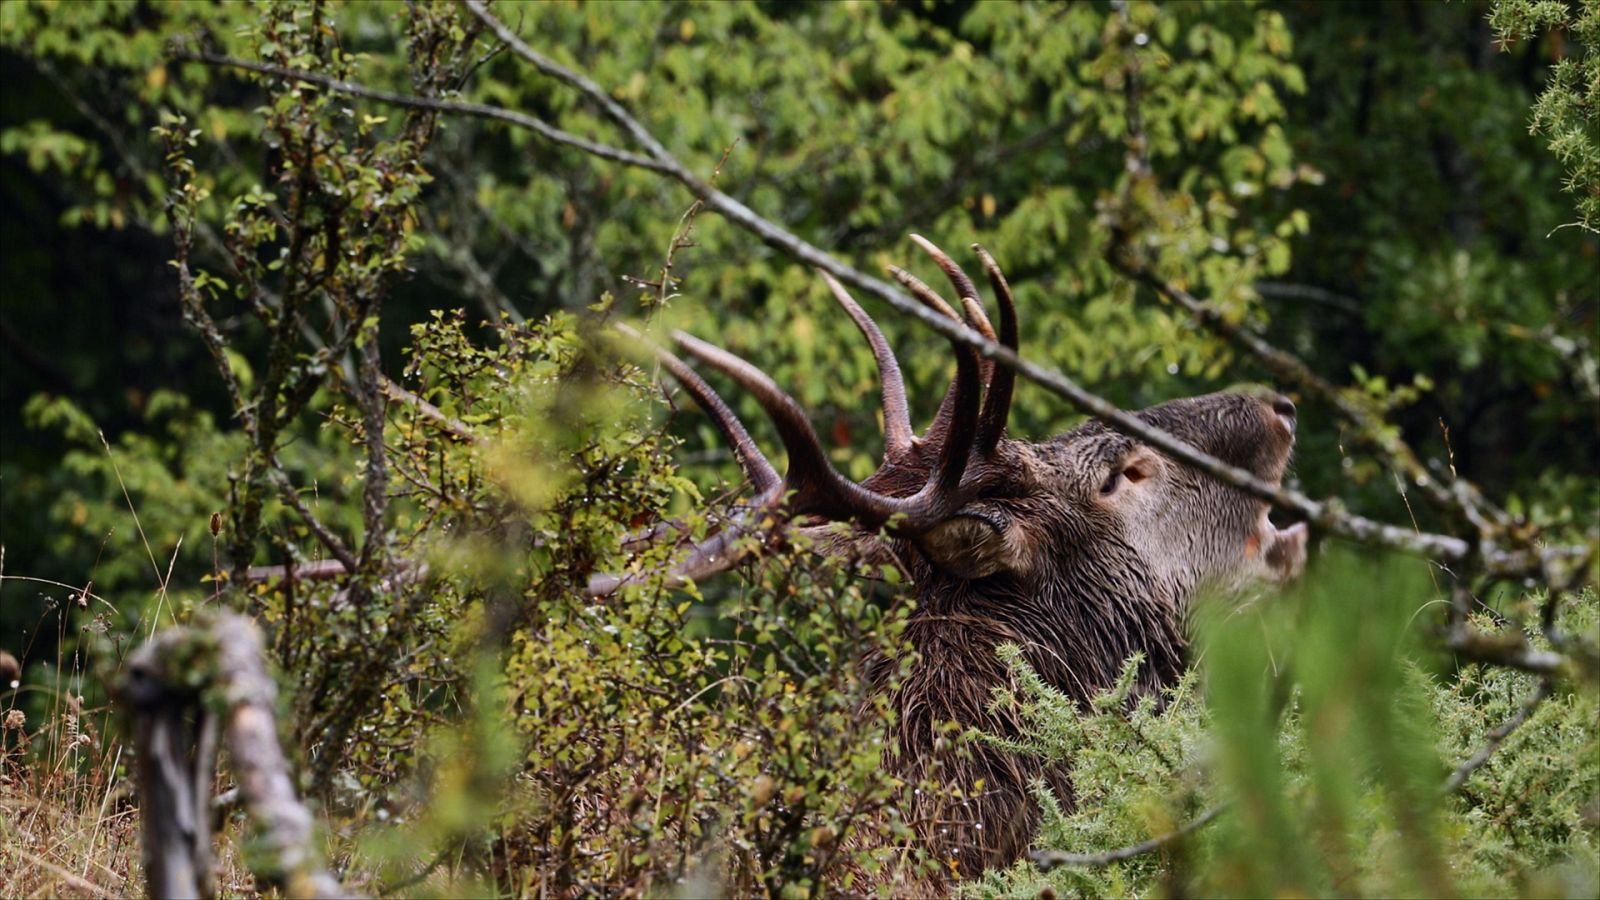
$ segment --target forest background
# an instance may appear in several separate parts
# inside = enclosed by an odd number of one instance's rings
[[[131,892],[139,877],[134,795],[110,679],[143,637],[225,605],[261,619],[282,692],[283,737],[323,826],[317,852],[370,892],[815,891],[837,880],[849,828],[905,836],[855,707],[854,647],[894,639],[899,595],[798,551],[688,594],[650,590],[620,609],[586,606],[576,588],[590,572],[623,566],[617,539],[655,517],[718,509],[739,478],[706,420],[652,388],[649,367],[601,338],[606,320],[679,326],[757,362],[806,406],[847,475],[869,474],[880,452],[872,355],[808,268],[652,168],[607,159],[514,122],[352,96],[282,75],[285,68],[392,92],[497,107],[603,144],[635,141],[591,95],[528,64],[465,5],[390,3],[12,3],[0,5],[0,286],[0,647],[20,661],[6,708],[0,893]],[[1384,429],[1554,544],[1590,548],[1565,578],[1467,578],[1476,624],[1560,658],[1543,668],[1478,659],[1445,640],[1453,571],[1347,541],[1323,541],[1303,591],[1205,630],[1202,672],[1159,712],[1080,714],[1030,694],[1040,751],[1073,761],[1078,807],[1048,807],[1040,852],[1107,850],[1163,834],[1214,808],[1236,810],[1162,852],[1086,866],[1030,862],[965,883],[971,892],[1595,893],[1600,815],[1593,574],[1600,459],[1600,4],[1590,0],[1494,3],[496,3],[488,9],[538,51],[592,79],[692,174],[861,271],[905,264],[934,280],[905,239],[913,230],[951,248],[980,241],[1007,269],[1023,313],[1022,351],[1128,409],[1276,373],[1114,265],[1117,233],[1225,322],[1259,333],[1388,423]],[[1331,401],[1284,383],[1303,407],[1294,486],[1418,532],[1455,528]],[[873,308],[906,367],[915,418],[931,416],[951,364],[944,340],[882,305]],[[248,893],[285,878],[248,848],[249,816],[228,810],[220,865],[225,891]],[[1044,437],[1082,419],[1068,402],[1022,381],[1011,431]],[[766,446],[776,446],[755,404],[729,394]],[[251,568],[327,569],[340,578],[270,578]]]

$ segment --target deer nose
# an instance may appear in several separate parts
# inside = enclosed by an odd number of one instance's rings
[[[1280,417],[1291,433],[1294,431],[1297,413],[1297,408],[1291,399],[1281,394],[1272,394],[1269,399],[1269,403],[1274,412]]]

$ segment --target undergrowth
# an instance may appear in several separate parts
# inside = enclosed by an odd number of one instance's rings
[[[905,609],[882,602],[848,562],[812,553],[803,539],[770,549],[742,587],[710,594],[664,590],[658,573],[602,603],[585,595],[584,582],[594,570],[649,572],[710,526],[699,487],[677,474],[651,376],[627,362],[599,362],[571,316],[523,326],[496,324],[475,340],[463,315],[440,315],[415,329],[404,382],[429,408],[394,406],[383,435],[393,478],[391,552],[405,563],[375,586],[365,608],[305,550],[314,543],[282,506],[262,553],[285,564],[234,589],[223,567],[165,577],[152,596],[131,571],[110,577],[121,602],[65,585],[40,585],[63,632],[50,644],[76,655],[55,665],[22,655],[23,689],[4,692],[8,870],[2,893],[112,895],[139,891],[137,802],[116,713],[103,698],[128,649],[149,633],[153,616],[186,624],[212,604],[243,599],[267,633],[269,658],[284,688],[281,730],[320,818],[327,856],[351,886],[377,894],[569,894],[615,889],[651,895],[711,890],[780,895],[816,893],[826,884],[862,888],[916,877],[920,858],[894,802],[902,785],[881,766],[887,705],[868,694],[857,667],[870,648],[909,662],[898,641]],[[144,487],[186,481],[175,461],[151,460],[122,497],[113,450],[94,451],[78,413],[62,400],[41,423],[68,428],[85,446],[74,463],[102,477],[105,495],[61,497],[57,516],[109,522],[138,509],[162,553],[176,553],[170,530],[208,529],[187,488],[153,496]],[[325,423],[313,439],[285,450],[285,465],[311,482],[302,499],[314,510],[360,493],[348,476],[315,481],[315,473],[364,444],[363,423],[339,404],[318,400]],[[249,822],[224,803],[220,880],[224,893],[251,895]],[[671,517],[682,532],[658,546],[622,555],[623,537],[641,523]],[[327,742],[330,709],[349,717],[339,746]],[[199,444],[210,442],[210,420],[189,418]],[[92,698],[79,718],[63,712],[85,693]],[[353,709],[340,704],[357,691],[376,699]],[[315,789],[319,761],[331,770],[324,791]]]
[[[63,604],[47,611],[41,626],[57,625],[52,658],[31,662],[24,677],[21,663],[28,660],[29,642],[20,647],[22,658],[0,649],[0,897],[117,897],[143,894],[139,811],[133,784],[131,751],[117,720],[118,713],[105,698],[100,668],[74,647],[98,646],[112,660],[120,661],[120,643],[94,640],[108,629],[108,615],[90,607],[104,601],[88,587],[70,589],[58,586]],[[231,895],[254,894],[254,879],[240,854],[240,843],[225,836],[217,847],[217,874],[222,890]],[[69,622],[75,622],[76,636],[66,633]]]
[[[1129,699],[1126,689],[1105,694],[1087,715],[1010,657],[1024,692],[995,702],[1018,703],[1034,727],[1023,748],[1070,766],[1077,804],[1069,807],[1040,784],[1035,791],[1046,812],[1035,846],[1042,850],[1095,855],[1170,834],[1210,812],[1215,819],[1156,851],[1103,866],[1064,865],[1046,872],[1025,861],[964,886],[968,897],[1258,895],[1289,893],[1304,896],[1595,896],[1600,886],[1600,690],[1589,672],[1557,688],[1454,792],[1443,788],[1453,769],[1477,754],[1538,691],[1539,678],[1505,668],[1453,664],[1426,641],[1427,584],[1398,570],[1335,554],[1309,574],[1306,588],[1263,604],[1215,613],[1199,628],[1198,666],[1166,697]],[[1600,601],[1591,587],[1563,608],[1563,628],[1590,635],[1600,628]],[[1518,625],[1487,609],[1476,624],[1488,630]]]
[[[772,894],[913,890],[922,862],[896,799],[907,789],[880,764],[889,709],[868,694],[856,667],[869,648],[910,663],[898,640],[906,609],[885,599],[848,564],[790,544],[713,593],[666,591],[655,577],[604,603],[585,597],[582,582],[592,570],[650,572],[673,552],[670,544],[620,555],[621,538],[645,520],[675,519],[689,538],[714,524],[696,509],[726,507],[676,471],[649,374],[626,363],[597,364],[573,318],[492,328],[492,341],[470,340],[462,316],[439,316],[415,329],[405,384],[433,405],[433,416],[397,406],[384,434],[397,484],[392,542],[411,574],[378,585],[377,599],[408,617],[371,619],[391,631],[398,653],[377,669],[352,669],[340,657],[360,646],[336,583],[270,576],[249,588],[284,689],[283,737],[303,767],[331,752],[315,722],[357,671],[379,702],[358,710],[325,793],[313,793],[328,856],[350,885],[379,895]],[[965,884],[967,895],[1377,894],[1592,895],[1596,885],[1599,758],[1593,673],[1572,673],[1457,791],[1441,797],[1440,786],[1535,691],[1535,678],[1504,669],[1457,664],[1434,649],[1435,591],[1416,563],[1385,562],[1331,550],[1291,594],[1242,606],[1207,602],[1195,616],[1195,670],[1165,697],[1132,696],[1130,681],[1083,711],[1009,657],[1024,692],[993,701],[1018,704],[1034,728],[1014,746],[1071,767],[1074,798],[1035,788],[1045,813],[1036,846],[1087,854],[1135,844],[1217,809],[1216,820],[1155,852],[1105,866],[1038,869],[1025,861]],[[17,687],[3,690],[0,846],[4,895],[110,896],[141,889],[136,802],[129,757],[103,686],[156,614],[184,622],[217,599],[225,573],[172,577],[112,573],[119,604],[95,586],[32,585],[52,601],[53,659],[34,659],[22,644]],[[164,522],[206,501],[184,486],[170,509],[142,486],[184,479],[174,466],[121,490],[119,452],[76,428],[85,448],[74,464],[103,474],[104,496],[63,498],[59,515],[111,522],[137,508],[154,540],[151,557],[175,552]],[[223,894],[253,896],[248,822],[223,803],[218,863]],[[320,434],[289,457],[297,471],[316,471],[363,441],[360,423],[330,403]],[[1563,604],[1561,627],[1582,634],[1600,627],[1600,603],[1592,590]],[[1524,603],[1483,613],[1480,628],[1514,628]],[[297,561],[304,534],[283,530],[268,551]],[[193,440],[208,444],[210,421],[186,418]],[[356,493],[335,481],[319,484],[319,499]]]

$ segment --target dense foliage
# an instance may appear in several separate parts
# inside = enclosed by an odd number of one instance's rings
[[[101,685],[135,639],[224,603],[262,620],[285,692],[285,738],[326,821],[327,850],[353,883],[374,891],[797,893],[863,886],[908,889],[928,872],[880,758],[887,708],[866,696],[856,664],[867,646],[898,656],[905,595],[792,544],[747,571],[682,593],[649,582],[606,604],[582,596],[590,572],[659,565],[671,547],[623,555],[626,535],[666,517],[703,534],[740,488],[712,427],[655,388],[654,372],[603,327],[616,319],[685,329],[757,361],[807,407],[843,472],[864,477],[878,459],[874,358],[813,275],[662,179],[496,123],[376,103],[198,60],[204,53],[313,72],[386,90],[502,105],[579,135],[617,139],[594,105],[497,48],[462,7],[427,3],[0,3],[5,286],[0,302],[0,647],[22,659],[21,689],[5,693],[3,859],[15,892],[59,890],[57,863],[114,892],[136,889],[125,761]],[[1599,289],[1596,3],[1592,0],[1496,4],[1146,3],[552,3],[498,8],[534,46],[602,84],[690,167],[760,213],[864,269],[911,263],[905,232],[990,248],[1017,286],[1025,350],[1128,407],[1264,376],[1252,363],[1119,275],[1105,256],[1122,233],[1167,277],[1290,349],[1397,423],[1398,433],[1562,539],[1595,540]],[[1169,832],[1209,808],[1218,821],[1155,853],[1107,866],[993,871],[963,888],[974,893],[1594,893],[1600,869],[1595,672],[1574,671],[1460,791],[1438,787],[1536,687],[1534,678],[1450,659],[1435,643],[1444,579],[1362,550],[1332,547],[1291,596],[1199,615],[1196,675],[1160,705],[1112,695],[1095,711],[1077,710],[1018,668],[1032,751],[1071,762],[1078,805],[1040,789],[1042,849],[1106,850]],[[1296,478],[1308,491],[1426,529],[1434,520],[1327,410],[1307,403]],[[904,363],[917,419],[931,414],[951,369],[944,343],[916,324],[878,315]],[[1011,429],[1042,437],[1077,420],[1057,398],[1022,386]],[[1543,598],[1501,589],[1483,595],[1483,628],[1514,632]],[[1564,629],[1582,636],[1599,628],[1593,590],[1563,606]],[[226,852],[229,891],[254,890],[239,850]],[[776,445],[754,403],[730,393],[761,442]]]
[[[1312,582],[1289,598],[1242,611],[1212,609],[1202,627],[1205,666],[1160,707],[1147,697],[1129,715],[1126,695],[1111,693],[1090,718],[1024,671],[1024,693],[1013,699],[1037,725],[1030,749],[1071,763],[1080,806],[1067,811],[1040,785],[1047,816],[1039,843],[1056,848],[1115,848],[1168,832],[1207,810],[1218,810],[1218,821],[1175,848],[1098,868],[1062,867],[1043,873],[1021,865],[971,886],[973,895],[1036,893],[1048,887],[1070,896],[1177,894],[1259,896],[1288,891],[1309,896],[1583,896],[1597,887],[1594,788],[1600,769],[1594,693],[1566,694],[1543,705],[1467,783],[1460,799],[1440,795],[1451,762],[1471,757],[1492,730],[1516,712],[1537,685],[1525,675],[1477,666],[1453,668],[1422,645],[1412,624],[1427,592],[1421,567],[1396,565],[1363,575],[1348,575],[1336,585]],[[1600,608],[1592,593],[1568,613],[1567,626],[1592,634]]]
[[[1600,230],[1600,198],[1592,188],[1600,179],[1600,114],[1595,107],[1600,81],[1600,4],[1583,0],[1575,7],[1565,2],[1531,2],[1527,0],[1508,0],[1497,5],[1489,19],[1499,39],[1507,45],[1548,31],[1550,41],[1572,40],[1578,49],[1557,61],[1533,108],[1530,130],[1547,138],[1550,149],[1567,168],[1566,190],[1577,195],[1578,225],[1592,231]]]

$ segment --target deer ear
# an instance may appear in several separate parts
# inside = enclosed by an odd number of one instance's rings
[[[917,546],[938,568],[958,578],[970,580],[1016,569],[1018,554],[1012,541],[1008,540],[1009,517],[999,512],[966,510],[938,523],[916,539]]]
[[[1136,486],[1161,472],[1163,463],[1159,454],[1152,449],[1141,445],[1136,447],[1122,457],[1107,475],[1099,489],[1097,498],[1102,502],[1113,501],[1130,488]]]

